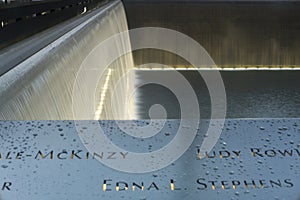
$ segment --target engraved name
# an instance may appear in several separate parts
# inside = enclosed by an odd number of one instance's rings
[[[199,178],[194,181],[192,185],[185,183],[175,182],[175,179],[170,179],[169,182],[159,182],[151,181],[147,182],[143,181],[133,181],[117,180],[117,181],[110,179],[104,179],[102,186],[102,191],[106,192],[117,191],[115,192],[128,191],[153,191],[166,190],[176,191],[184,189],[185,191],[188,187],[192,187],[198,191],[209,190],[214,190],[218,189],[225,190],[233,189],[231,190],[242,189],[256,189],[279,188],[291,188],[295,186],[291,179],[268,179],[270,180],[260,179],[238,180],[237,179],[231,180],[209,180],[205,178]]]
[[[274,149],[254,148],[250,148],[248,152],[242,152],[239,150],[224,150],[207,152],[201,153],[199,148],[197,148],[196,151],[196,158],[199,160],[205,158],[211,158],[215,159],[218,158],[222,159],[231,158],[239,158],[247,153],[251,156],[254,157],[270,157],[268,158],[275,157],[299,157],[300,155],[300,151],[298,148],[282,149]]]
[[[23,159],[27,157],[30,157],[38,160],[49,159],[51,160],[56,159],[60,160],[73,159],[82,159],[86,160],[91,159],[126,159],[127,156],[129,152],[85,152],[82,150],[74,150],[66,151],[68,150],[56,151],[53,150],[49,151],[44,151],[40,150],[33,154],[29,154],[23,151],[17,152],[11,152],[11,151],[4,153],[0,153],[0,160],[3,159],[8,160],[17,159],[15,160]]]

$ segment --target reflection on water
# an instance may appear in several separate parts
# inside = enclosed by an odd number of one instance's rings
[[[299,106],[300,90],[299,81],[300,71],[240,71],[230,72],[222,71],[221,73],[225,86],[227,98],[227,118],[285,118],[300,117],[300,112]],[[155,84],[150,84],[139,88],[138,111],[139,117],[145,119],[149,119],[148,111],[152,104],[159,104],[163,105],[167,112],[167,116],[169,119],[180,118],[180,110],[179,103],[174,94],[166,88]],[[207,87],[198,72],[194,71],[181,71],[181,72],[191,84],[198,98],[200,110],[201,118],[210,118],[211,103]],[[167,71],[138,71],[136,76],[140,79],[152,73],[171,73]],[[189,98],[188,93],[186,98]]]

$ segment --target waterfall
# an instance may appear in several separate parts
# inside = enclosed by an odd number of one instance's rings
[[[127,22],[125,12],[121,1],[115,1],[105,12],[97,13],[87,21],[72,30],[27,59],[5,74],[0,79],[0,120],[70,120],[74,119],[72,108],[72,93],[75,79],[81,64],[90,52],[100,43],[115,34],[128,30]],[[124,101],[125,94],[122,94],[120,99],[115,100],[117,103],[117,114],[113,115],[110,113],[113,106],[109,106],[110,96],[115,84],[122,74],[127,72],[133,68],[133,60],[131,54],[126,54],[118,59],[109,66],[105,72],[106,75],[101,78],[98,86],[90,86],[99,88],[99,92],[92,97],[96,99],[95,111],[95,115],[84,119],[118,119],[124,119],[128,117],[125,111],[128,106]],[[114,47],[117,52],[119,48],[128,48],[130,45],[129,35],[120,45],[117,41]],[[125,93],[130,85],[134,81],[123,80],[123,92]],[[104,85],[106,90],[101,93]]]

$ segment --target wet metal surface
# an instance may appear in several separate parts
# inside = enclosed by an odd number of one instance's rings
[[[194,141],[188,150],[176,161],[165,168],[150,173],[140,174],[130,174],[117,171],[105,166],[91,157],[86,159],[86,149],[79,138],[72,121],[0,121],[1,152],[0,185],[6,184],[9,189],[5,188],[0,193],[1,199],[29,200],[50,199],[91,199],[184,199],[196,199],[200,198],[209,199],[284,199],[297,200],[300,196],[299,154],[300,150],[300,119],[280,119],[246,120],[237,119],[226,121],[224,129],[220,138],[212,151],[207,153],[204,158],[199,159],[198,149],[202,142],[208,122],[203,120]],[[103,121],[99,122],[105,133],[113,142],[129,154],[133,152],[151,152],[164,146],[174,138],[179,124],[179,120],[168,120],[162,130],[152,137],[145,139],[134,138],[121,131],[114,121]],[[139,185],[144,184],[144,191],[137,187],[132,191],[133,182]],[[107,159],[111,153],[108,149],[103,152],[103,159]],[[150,121],[136,121],[141,127]],[[112,157],[116,159],[125,159],[117,153]],[[106,179],[106,191],[103,191],[103,184]],[[46,158],[41,159],[39,152],[43,153]],[[117,182],[119,182],[119,191],[115,191]],[[72,155],[72,151],[78,152],[77,156]],[[173,191],[170,182],[174,182],[174,190]],[[91,125],[97,123],[97,121],[90,121]],[[48,153],[53,152],[53,159]],[[128,189],[124,190],[126,182]],[[129,122],[124,121],[125,127]]]

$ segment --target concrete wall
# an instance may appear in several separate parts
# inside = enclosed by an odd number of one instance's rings
[[[67,1],[46,1],[34,2],[20,3],[16,2],[7,4],[0,4],[0,49],[25,38],[38,32],[46,29],[52,26],[77,15],[83,12],[86,6],[86,10],[90,10],[101,4],[108,3],[104,0],[69,0]]]

